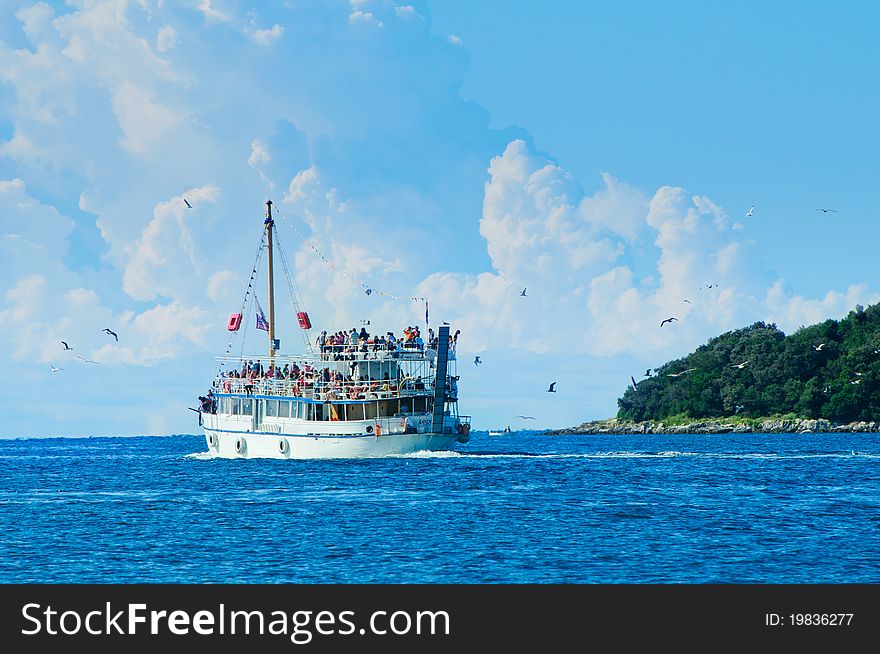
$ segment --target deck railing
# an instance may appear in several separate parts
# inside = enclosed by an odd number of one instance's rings
[[[433,378],[407,378],[403,380],[373,381],[328,381],[309,379],[294,380],[261,378],[255,379],[224,377],[215,378],[213,386],[215,392],[223,394],[257,395],[278,396],[329,401],[384,399],[422,395],[433,393]]]

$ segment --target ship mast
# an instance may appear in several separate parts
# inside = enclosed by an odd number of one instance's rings
[[[269,322],[268,339],[269,337],[269,367],[274,366],[275,347],[274,280],[273,243],[273,232],[274,222],[272,216],[272,201],[268,199],[266,203],[267,209],[267,216],[265,222],[265,226],[267,238],[268,260],[268,300]]]

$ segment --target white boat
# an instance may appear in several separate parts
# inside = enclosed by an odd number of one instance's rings
[[[511,430],[509,426],[502,430],[490,430],[488,433],[489,436],[499,436],[507,433],[511,433]]]
[[[469,441],[470,417],[459,415],[455,350],[449,336],[449,326],[441,326],[433,343],[422,344],[415,340],[389,344],[384,337],[360,339],[346,345],[319,345],[307,336],[312,327],[307,313],[302,309],[283,250],[279,249],[304,339],[306,353],[299,355],[280,355],[275,329],[274,264],[273,242],[277,239],[271,204],[268,200],[260,253],[265,243],[268,262],[268,320],[262,314],[248,285],[242,313],[230,315],[231,345],[242,324],[251,297],[254,302],[258,328],[268,331],[268,353],[261,356],[222,356],[210,392],[201,399],[200,416],[209,453],[218,457],[294,459],[379,457],[429,450],[446,450],[455,444]],[[253,271],[259,269],[259,253]]]

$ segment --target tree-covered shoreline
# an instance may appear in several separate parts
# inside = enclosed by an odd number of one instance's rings
[[[866,308],[857,305],[843,320],[827,320],[786,335],[774,325],[761,322],[717,336],[687,356],[662,365],[619,398],[617,419],[624,422],[667,421],[675,417],[680,421],[737,417],[745,419],[787,415],[802,419],[822,419],[838,424],[876,420],[880,415],[880,309],[879,304]]]

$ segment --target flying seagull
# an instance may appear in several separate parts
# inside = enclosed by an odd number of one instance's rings
[[[631,376],[631,385],[634,391],[638,391],[637,390],[636,382],[633,376]]]
[[[821,351],[821,350],[826,344],[827,343],[822,343],[817,346],[813,346],[813,349],[816,351]]]
[[[859,380],[855,380],[850,382],[850,384],[854,385],[858,384],[862,381],[860,378]]]
[[[480,356],[475,356],[474,360],[474,364],[477,365],[481,364],[482,362]]]
[[[652,369],[650,368],[646,370],[645,375],[646,377],[650,377],[652,373]]]
[[[192,206],[185,197],[183,200],[184,202],[187,207],[188,208],[192,209]]]
[[[62,368],[56,367],[55,365],[51,364],[50,363],[50,368],[52,373],[56,373],[62,370],[64,369]]]
[[[444,325],[448,325],[446,326],[450,325],[450,323],[446,321],[444,321],[440,324]]]
[[[682,303],[686,303],[691,304],[690,300],[687,299],[683,299],[679,302]]]
[[[832,212],[837,212],[837,210],[825,208],[817,208],[816,211],[822,211],[823,213]]]
[[[750,217],[753,215],[753,211],[755,208],[754,204],[753,206],[751,206],[745,215],[745,216]]]
[[[85,363],[91,363],[96,364],[99,362],[85,358],[80,355],[75,355],[75,357]]]
[[[62,340],[61,343],[63,346],[64,351],[73,350],[68,344],[68,343]]]
[[[677,377],[683,375],[692,371],[697,370],[692,368],[693,369],[687,369],[678,373],[668,373],[667,376],[670,377]]]
[[[718,286],[718,284],[716,283],[705,284],[705,288],[710,289]]]
[[[517,418],[524,419],[532,419],[534,420],[535,418],[531,416],[518,415]]]
[[[855,372],[855,375],[860,376],[864,375],[864,373],[862,372]]]
[[[740,410],[741,410],[745,407],[744,406],[740,404],[736,404],[738,405],[735,405],[735,414],[738,414]]]
[[[749,359],[739,364],[735,364],[730,367],[742,369],[749,363]]]
[[[115,339],[117,343],[118,341],[118,335],[113,331],[107,328],[106,328],[102,330],[102,331],[107,334],[113,336]]]
[[[526,297],[526,292],[527,288],[523,288],[523,289],[520,294],[520,296]]]
[[[661,328],[665,323],[670,322],[679,320],[675,317],[671,317],[667,319],[662,320],[660,324]]]
[[[557,382],[552,382],[549,386],[547,393],[548,392],[556,392],[555,387],[555,386]]]

